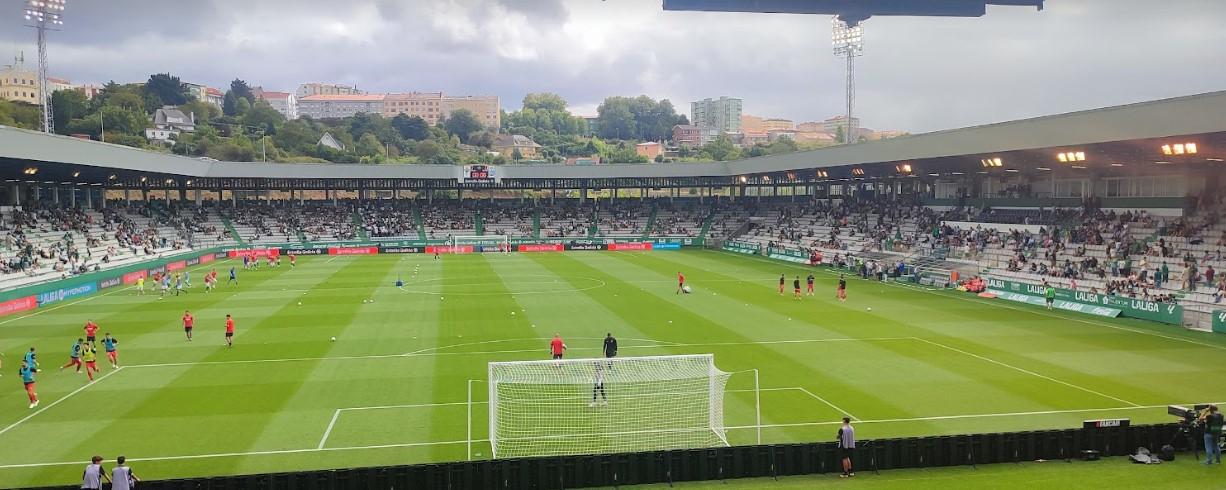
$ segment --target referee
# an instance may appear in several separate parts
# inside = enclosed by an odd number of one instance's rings
[[[612,363],[611,359],[617,355],[618,347],[617,340],[613,337],[611,333],[607,333],[607,335],[603,342],[603,351],[606,358],[610,360],[608,364],[609,368],[612,368]]]

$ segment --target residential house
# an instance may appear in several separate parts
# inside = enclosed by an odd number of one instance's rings
[[[374,114],[382,114],[384,110],[385,95],[378,94],[370,95],[312,95],[300,98],[297,105],[298,114],[316,119],[351,117],[359,113]]]
[[[657,142],[644,142],[642,143],[636,144],[635,151],[637,155],[646,157],[649,162],[654,161],[657,157],[663,153],[663,145]]]
[[[493,149],[501,154],[506,158],[512,159],[516,149],[519,153],[522,158],[531,160],[539,157],[541,146],[528,137],[522,135],[500,134],[496,137]]]
[[[672,140],[675,145],[687,147],[696,147],[701,146],[702,142],[700,129],[696,126],[692,125],[675,125],[673,128],[673,135]]]
[[[173,138],[181,133],[191,133],[195,131],[195,125],[194,114],[187,115],[174,106],[165,106],[156,110],[153,119],[153,127],[145,130],[146,138],[150,141],[171,144]]]
[[[318,141],[317,145],[328,147],[340,151],[345,151],[345,146],[331,135],[330,132],[325,132]]]
[[[264,91],[262,89],[256,92],[258,98],[269,103],[269,105],[280,113],[288,120],[298,119],[298,111],[297,98],[293,93],[284,92]]]

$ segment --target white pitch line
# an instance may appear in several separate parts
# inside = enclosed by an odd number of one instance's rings
[[[83,385],[75,390],[32,413],[23,418],[0,430],[0,436],[13,429],[37,415],[52,408],[62,402],[91,386],[99,382],[113,374],[122,370],[127,366],[122,366],[99,377],[94,381],[87,384]]]
[[[338,412],[343,411],[355,411],[374,410],[389,409],[412,408],[420,408],[444,406],[457,406],[468,405],[470,402],[441,402],[437,403],[425,403],[411,404],[393,405],[371,406],[350,407],[338,409]],[[486,403],[484,402],[474,401],[473,404]]]
[[[1026,416],[1083,413],[1140,410],[1165,408],[1169,405],[1149,405],[1147,406],[1113,407],[1105,408],[1079,409],[1037,411],[956,415],[919,417],[863,420],[857,422],[862,424],[883,423],[896,423],[985,418],[1015,417]],[[840,425],[842,421],[831,421],[827,422],[804,422],[798,423],[764,424],[760,426],[763,428],[778,428],[835,425]],[[744,426],[730,426],[725,429],[734,430],[753,429],[759,427],[755,425],[746,425]]]
[[[913,339],[923,342],[965,355],[1024,373],[1036,377],[1050,381],[1069,387],[1136,407],[1141,407],[1141,405],[1133,402],[1074,384],[1006,363],[956,348],[937,342],[926,339],[916,337]]]
[[[817,395],[802,387],[798,387],[797,389],[829,406],[839,412],[856,421],[860,421],[860,419],[853,414],[848,411],[844,410],[823,398]]]
[[[323,449],[330,434],[338,419],[342,409],[336,409],[334,413],[322,436],[320,441],[316,449]]]

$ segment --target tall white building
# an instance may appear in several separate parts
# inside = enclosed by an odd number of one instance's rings
[[[741,132],[742,106],[742,99],[722,96],[717,99],[709,98],[691,103],[691,124],[699,128],[702,144],[717,139],[720,134]]]
[[[297,97],[291,93],[285,92],[261,91],[258,94],[259,98],[269,103],[269,105],[280,113],[288,120],[292,120],[298,118],[298,112]]]

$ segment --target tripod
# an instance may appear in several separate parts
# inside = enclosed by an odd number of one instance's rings
[[[1195,459],[1199,460],[1199,445],[1195,439],[1193,432],[1193,425],[1187,422],[1179,423],[1179,428],[1175,434],[1170,439],[1167,444],[1173,446],[1179,440],[1180,436],[1184,436],[1184,440],[1193,451]]]

